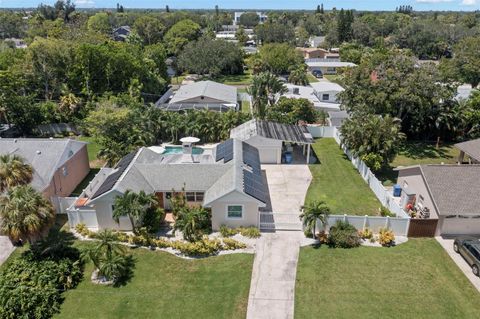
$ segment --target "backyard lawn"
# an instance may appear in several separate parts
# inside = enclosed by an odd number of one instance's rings
[[[227,75],[221,76],[215,79],[214,80],[214,81],[228,85],[244,85],[242,86],[250,85],[252,81],[252,74],[250,70],[245,70],[244,74],[234,75]]]
[[[442,162],[446,164],[455,164],[458,158],[460,151],[451,144],[442,145],[437,149],[435,143],[415,142],[407,142],[402,148],[394,160],[390,165],[390,167],[376,174],[378,178],[382,181],[385,186],[390,186],[396,183],[398,172],[394,171],[393,169],[400,166],[407,166],[423,164],[441,164]]]
[[[97,155],[100,149],[100,147],[95,141],[92,137],[82,136],[77,139],[88,143],[87,148],[90,163],[90,167],[93,168],[98,168],[103,166],[103,161],[102,161],[97,158]]]
[[[99,168],[91,168],[89,172],[89,173],[75,189],[71,194],[70,196],[74,197],[79,196],[86,187],[87,187],[91,180],[93,180],[93,179],[100,170]]]
[[[330,249],[324,246],[320,248],[306,247],[301,249],[297,271],[295,298],[295,318],[382,318],[478,318],[480,311],[480,295],[435,239],[410,239],[407,243],[391,248],[381,248],[363,247],[352,249]]]
[[[312,147],[320,162],[319,164],[313,164],[309,166],[313,177],[312,182],[307,193],[306,202],[317,200],[324,200],[332,210],[332,214],[367,215],[377,215],[381,204],[377,199],[366,183],[345,155],[333,138],[323,138],[317,140]]]
[[[61,313],[55,318],[214,318],[245,318],[247,306],[253,260],[253,255],[245,254],[235,254],[213,257],[197,260],[184,260],[164,252],[154,252],[142,249],[131,250],[136,261],[132,279],[126,285],[117,288],[95,285],[90,282],[91,264],[87,265],[84,279],[76,289],[68,291],[64,294],[65,300],[61,308]]]

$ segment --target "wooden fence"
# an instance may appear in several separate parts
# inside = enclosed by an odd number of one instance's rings
[[[410,224],[408,232],[408,237],[434,237],[435,235],[436,230],[438,222],[438,219],[410,219]]]

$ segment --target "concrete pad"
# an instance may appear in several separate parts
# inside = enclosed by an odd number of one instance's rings
[[[4,263],[15,249],[15,248],[8,237],[6,236],[0,236],[0,265]]]
[[[454,239],[450,239],[444,238],[437,236],[436,239],[445,250],[452,259],[469,280],[476,289],[480,292],[480,278],[474,275],[470,266],[464,259],[461,255],[455,252],[453,248]]]

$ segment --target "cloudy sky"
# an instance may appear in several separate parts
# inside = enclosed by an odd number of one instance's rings
[[[165,1],[153,0],[74,0],[78,7],[114,8],[119,1],[125,8],[163,8],[168,5],[172,8],[213,8],[217,3],[221,8],[230,9],[252,8],[265,9],[313,9],[318,4],[323,2],[326,9],[334,7],[341,8],[352,8],[360,10],[394,10],[397,6],[402,5],[409,4],[413,6],[415,10],[455,10],[467,11],[480,10],[480,0],[319,0],[315,1],[309,0],[236,0],[169,0]],[[0,0],[0,7],[35,7],[41,2],[48,4],[52,4],[56,0]]]

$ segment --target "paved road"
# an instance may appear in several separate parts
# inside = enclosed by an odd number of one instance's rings
[[[4,236],[0,236],[0,266],[7,259],[14,250],[15,248],[12,244],[8,237]]]
[[[293,318],[294,314],[294,298],[296,271],[300,245],[303,237],[303,232],[288,232],[266,233],[258,240],[253,268],[250,290],[247,314],[247,319],[272,319]]]
[[[448,239],[440,237],[435,237],[436,239],[461,270],[466,276],[476,289],[480,292],[480,278],[474,275],[471,268],[461,255],[457,253],[453,250],[453,245],[454,239]]]

